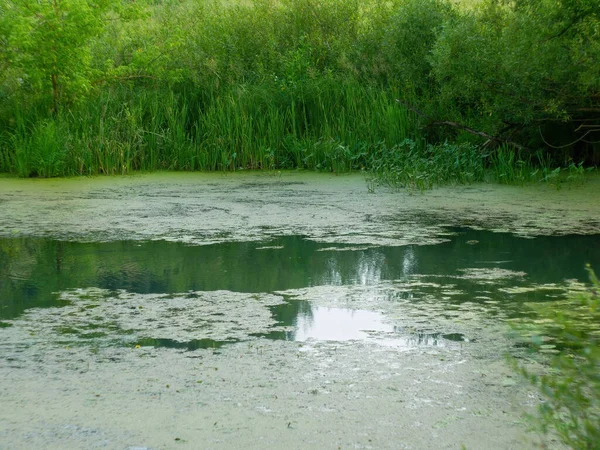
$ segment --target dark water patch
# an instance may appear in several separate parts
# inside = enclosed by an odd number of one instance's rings
[[[428,346],[435,347],[444,347],[458,343],[462,343],[471,342],[462,333],[447,333],[447,334],[435,332],[417,332],[408,335],[402,339],[402,344],[406,347]]]
[[[238,342],[234,340],[220,341],[209,339],[197,339],[185,342],[176,341],[172,339],[157,338],[146,338],[138,340],[137,346],[142,347],[153,347],[157,348],[162,347],[167,348],[182,349],[190,351],[201,349],[216,349],[221,348],[223,345]]]
[[[460,333],[446,333],[448,334],[443,334],[440,336],[444,339],[456,342],[464,342],[469,340],[462,334]]]
[[[299,236],[283,237],[264,242],[235,242],[201,246],[193,246],[165,241],[88,243],[67,242],[48,239],[18,238],[0,238],[0,319],[13,319],[32,307],[60,306],[65,304],[55,293],[74,288],[97,287],[111,291],[107,298],[121,290],[136,293],[177,293],[224,290],[251,293],[271,292],[325,285],[374,285],[386,280],[409,280],[414,278],[452,286],[444,291],[436,287],[421,286],[418,291],[399,292],[395,295],[417,300],[421,294],[440,295],[455,303],[470,301],[484,303],[488,301],[503,302],[537,300],[561,295],[562,291],[558,286],[553,293],[551,284],[568,279],[586,281],[585,262],[600,268],[600,236],[548,236],[526,239],[509,234],[465,229],[450,229],[449,241],[434,245],[391,247],[362,247],[315,242]],[[545,291],[534,289],[513,289],[534,285],[548,285]],[[506,276],[487,276],[485,271],[492,272],[504,269]]]
[[[268,181],[261,181],[249,182],[241,183],[235,186],[230,186],[229,189],[236,190],[243,190],[259,188],[263,188],[272,190],[274,189],[278,189],[282,187],[286,187],[304,185],[308,183],[301,181],[283,181],[279,180],[275,183]]]
[[[60,327],[55,330],[62,335],[76,335],[80,339],[97,339],[106,337],[107,333],[101,331],[93,332],[83,332],[77,329],[68,327]]]

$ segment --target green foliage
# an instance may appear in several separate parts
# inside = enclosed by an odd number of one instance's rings
[[[370,30],[364,38],[371,47],[365,50],[359,57],[370,59],[370,63],[363,71],[366,77],[371,78],[382,72],[386,75],[382,80],[386,83],[398,83],[403,89],[423,95],[429,94],[432,87],[430,74],[431,70],[431,65],[428,57],[445,23],[454,16],[450,3],[437,0],[407,0],[400,2],[396,2],[389,12],[387,17],[378,20],[377,27]]]
[[[540,146],[545,145],[540,135],[546,136],[558,146],[567,140],[584,139],[583,133],[578,127],[586,118],[589,123],[598,123],[600,43],[598,36],[600,29],[600,8],[595,0],[567,1],[527,0],[508,2],[497,0],[484,0],[479,7],[455,17],[445,26],[431,52],[432,73],[437,81],[440,97],[440,107],[452,111],[453,116],[469,120],[477,128],[484,128],[493,134],[510,133],[526,145]],[[561,134],[556,135],[557,123],[563,123],[559,128]]]
[[[49,98],[55,113],[62,102],[74,100],[90,88],[91,57],[88,42],[102,30],[103,23],[102,19],[104,11],[108,6],[107,0],[46,0],[33,2],[29,0],[6,0],[3,10],[7,24],[3,28],[3,40],[6,44],[6,57],[10,63],[11,77],[15,78],[25,92],[43,99]]]
[[[514,366],[539,390],[544,399],[535,422],[541,432],[545,433],[551,430],[557,434],[563,443],[574,449],[596,449],[600,440],[600,284],[593,271],[588,267],[591,285],[583,291],[573,295],[565,301],[535,306],[535,319],[520,325],[519,329],[531,337],[531,341],[536,351],[548,354],[555,354],[545,372],[541,374],[532,372],[523,367]]]
[[[523,184],[529,182],[543,182],[555,185],[559,190],[564,182],[583,182],[585,178],[585,173],[595,169],[592,167],[585,169],[582,162],[577,164],[572,161],[568,161],[562,166],[552,159],[552,155],[541,150],[533,153],[521,150],[514,150],[505,145],[492,152],[488,157],[489,173],[493,181],[503,184]]]
[[[13,150],[0,152],[0,169],[24,176],[48,176],[82,174],[118,174],[136,170],[220,170],[302,168],[339,172],[365,168],[371,159],[367,157],[380,140],[395,142],[405,139],[408,131],[403,125],[411,121],[402,110],[395,106],[395,96],[355,83],[344,83],[331,79],[323,79],[301,89],[290,88],[284,89],[276,82],[260,85],[244,84],[220,92],[209,98],[168,90],[138,90],[116,87],[104,90],[100,96],[80,104],[75,111],[61,111],[46,120],[17,118],[18,125],[0,148],[8,146]],[[52,172],[39,165],[50,159],[55,162]],[[46,149],[44,158],[38,158],[38,147]],[[338,111],[334,118],[329,114],[332,110]]]
[[[600,159],[595,139],[600,85],[600,56],[598,8],[591,0],[570,1],[524,0],[513,2],[482,0],[468,7],[443,0],[252,0],[248,1],[138,0],[6,0],[0,3],[0,171],[41,176],[126,172],[139,169],[222,170],[294,167],[338,171],[378,169],[396,184],[428,186],[444,182],[468,182],[483,179],[481,167],[490,168],[494,179],[510,183],[552,178],[556,168]],[[450,127],[432,126],[394,100],[417,106],[432,117],[460,122],[481,130],[515,139],[535,151],[519,153],[510,147],[477,151],[478,139]],[[583,140],[540,161],[535,155],[545,139],[558,144],[583,135]],[[585,125],[580,131],[573,131],[576,124]],[[412,166],[405,156],[415,157]]]
[[[53,120],[48,120],[35,123],[34,128],[31,132],[29,130],[25,130],[12,136],[12,144],[15,150],[14,164],[16,171],[19,176],[28,177],[32,176],[51,177],[62,175],[66,157],[66,150],[70,144],[64,140],[68,139],[68,135],[61,127],[65,125]]]
[[[399,144],[391,147],[381,144],[370,155],[370,166],[375,181],[382,182],[395,186],[399,186],[422,190],[431,188],[435,185],[450,183],[468,183],[484,180],[485,164],[484,157],[475,146],[468,144],[455,145],[447,142],[437,145],[432,145],[407,139]]]

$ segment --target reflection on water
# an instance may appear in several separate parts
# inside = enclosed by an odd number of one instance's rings
[[[299,315],[294,325],[294,331],[290,332],[290,339],[297,341],[305,341],[310,339],[340,341],[365,339],[375,332],[379,332],[392,334],[395,330],[393,326],[385,323],[383,315],[374,311],[321,307],[313,307],[310,314]]]
[[[9,321],[19,317],[30,308],[67,305],[57,293],[77,288],[98,288],[106,290],[105,301],[110,302],[117,290],[140,294],[186,294],[191,298],[199,292],[225,291],[243,293],[267,293],[322,286],[375,286],[384,282],[405,283],[412,288],[398,288],[385,301],[417,301],[434,298],[447,305],[439,312],[450,316],[464,304],[477,304],[489,309],[506,308],[512,303],[563,295],[555,284],[567,279],[586,281],[585,262],[600,268],[600,236],[570,236],[524,239],[508,234],[456,229],[450,241],[435,245],[395,247],[358,247],[317,243],[298,236],[283,237],[266,242],[227,243],[202,246],[191,246],[161,241],[143,242],[82,243],[28,238],[0,239],[0,333],[10,325]],[[366,306],[346,308],[316,306],[309,301],[290,299],[285,303],[271,308],[273,320],[284,327],[269,334],[270,338],[305,340],[347,340],[372,338],[383,335],[400,339],[403,333]],[[140,345],[168,346],[192,349],[218,346],[223,342],[200,338],[184,344],[158,335],[146,337]],[[413,332],[411,339],[421,340],[423,345],[441,345],[445,342],[462,340],[462,336],[441,335]],[[543,290],[534,286],[545,285]]]
[[[305,301],[298,301],[298,303],[307,303],[305,307],[301,308],[291,324],[282,323],[282,325],[291,325],[292,330],[285,333],[285,339],[302,342],[311,340],[324,341],[377,340],[384,340],[386,345],[409,348],[416,346],[437,346],[442,347],[447,345],[447,341],[460,342],[466,341],[465,337],[459,333],[448,334],[413,332],[408,333],[389,322],[382,313],[367,310],[329,307],[312,306]],[[277,306],[273,309],[281,309],[287,306]]]

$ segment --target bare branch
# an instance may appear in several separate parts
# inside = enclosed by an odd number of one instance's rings
[[[583,141],[586,136],[591,133],[595,131],[599,131],[600,130],[595,130],[593,129],[586,132],[581,136],[574,141],[564,145],[559,146],[555,146],[551,144],[547,141],[543,135],[540,126],[539,131],[539,133],[544,143],[548,146],[554,149],[560,149],[564,148],[569,147],[581,141]]]
[[[476,135],[487,139],[485,145],[488,145],[491,141],[499,143],[508,144],[518,149],[525,150],[531,150],[509,139],[499,137],[480,131],[474,129],[459,123],[450,121],[439,121],[406,103],[396,98],[397,102],[419,115],[431,121],[431,125],[436,126],[442,125],[460,129],[474,135]]]

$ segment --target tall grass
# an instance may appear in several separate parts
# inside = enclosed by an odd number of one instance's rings
[[[449,130],[425,128],[422,119],[394,101],[399,98],[411,104],[435,106],[436,88],[431,75],[431,50],[445,23],[451,23],[457,13],[451,2],[440,0],[302,0],[198,1],[184,0],[176,2],[136,2],[143,5],[135,14],[111,16],[103,33],[88,42],[92,62],[88,72],[97,78],[88,82],[89,90],[73,89],[79,96],[69,98],[54,112],[50,92],[28,85],[25,78],[0,77],[0,170],[24,177],[105,174],[122,174],[137,170],[228,170],[301,168],[338,172],[365,169],[378,173],[382,182],[423,188],[446,182],[470,182],[484,179],[484,171],[490,168],[497,181],[515,183],[532,178],[533,166],[545,168],[544,179],[552,175],[546,162],[525,158],[505,147],[490,156],[476,147],[472,139],[454,135]],[[442,118],[446,111],[427,111]]]
[[[407,138],[414,120],[394,104],[397,93],[393,89],[383,90],[353,82],[339,83],[331,79],[324,79],[293,89],[283,89],[274,83],[244,84],[213,92],[202,99],[186,90],[132,90],[119,87],[106,90],[97,97],[69,110],[60,111],[56,116],[46,117],[18,115],[16,128],[3,143],[0,170],[24,176],[51,176],[85,174],[118,174],[136,170],[219,170],[301,168],[343,172],[365,167],[373,150],[384,141],[392,145]]]
[[[561,160],[548,152],[541,151],[529,152],[522,150],[516,150],[507,146],[501,146],[489,155],[488,172],[491,179],[496,182],[503,184],[523,184],[527,182],[543,182],[554,184],[558,189],[564,181],[582,182],[586,172],[594,170],[593,166],[585,169],[582,162],[576,164],[569,158]]]
[[[300,168],[342,172],[368,167],[382,145],[391,148],[409,138],[420,138],[419,120],[397,105],[394,99],[414,96],[419,87],[405,78],[414,73],[424,73],[426,47],[420,41],[430,39],[446,8],[436,0],[425,1],[437,14],[432,18],[418,9],[418,0],[323,0],[258,0],[247,2],[152,2],[130,20],[109,21],[104,33],[90,43],[94,72],[104,74],[84,96],[73,99],[51,114],[48,99],[25,90],[9,92],[8,100],[0,109],[0,171],[26,176],[127,173],[133,170],[222,170]],[[422,30],[412,41],[404,24]]]

